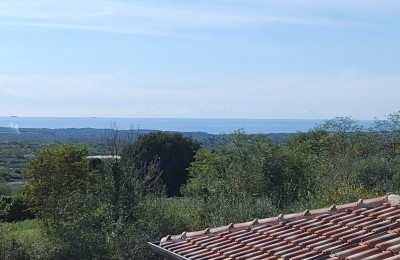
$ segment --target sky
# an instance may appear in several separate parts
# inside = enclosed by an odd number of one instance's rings
[[[0,116],[88,117],[202,118],[295,119],[327,119],[339,116],[350,116],[355,119],[375,119],[400,110],[400,0],[338,0],[332,1],[310,0],[157,0],[136,1],[132,0],[0,0]]]

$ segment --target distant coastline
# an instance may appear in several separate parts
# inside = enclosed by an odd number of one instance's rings
[[[83,128],[106,129],[112,128],[115,124],[120,130],[135,129],[146,129],[166,131],[191,132],[204,132],[212,134],[231,133],[237,130],[241,129],[248,133],[288,133],[305,132],[323,123],[325,120],[301,119],[211,119],[189,118],[112,118],[90,117],[25,117],[12,116],[8,117],[0,117],[0,127],[25,128],[46,128],[50,129]],[[372,124],[373,120],[360,120],[356,122],[365,126]]]

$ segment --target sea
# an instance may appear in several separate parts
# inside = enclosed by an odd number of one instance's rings
[[[46,128],[51,129],[84,128],[107,129],[114,128],[124,130],[132,129],[147,130],[175,131],[180,132],[205,132],[211,134],[228,134],[238,130],[242,130],[247,133],[251,134],[260,133],[288,133],[305,132],[319,125],[323,124],[325,120],[311,119],[230,119],[184,118],[117,118],[95,117],[23,117],[11,116],[9,117],[0,117],[0,127],[9,127],[17,130],[20,128]],[[373,121],[367,120],[355,120],[359,124],[365,126],[371,125]]]

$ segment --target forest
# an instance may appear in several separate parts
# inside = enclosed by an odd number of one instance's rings
[[[400,111],[389,114],[382,120],[376,119],[370,128],[362,127],[349,117],[338,117],[330,119],[308,131],[282,136],[259,134],[248,134],[241,130],[225,135],[200,138],[180,133],[153,131],[142,133],[112,129],[102,135],[101,143],[60,141],[48,143],[28,152],[34,154],[21,169],[22,180],[15,189],[13,183],[2,181],[0,193],[0,259],[158,259],[145,243],[157,241],[169,234],[174,234],[263,218],[354,201],[383,195],[389,192],[400,193]],[[121,156],[109,159],[88,158],[93,152]]]

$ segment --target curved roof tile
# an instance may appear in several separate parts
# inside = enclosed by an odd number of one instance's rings
[[[385,196],[342,205],[334,205],[328,208],[313,210],[306,210],[305,212],[279,216],[271,218],[261,219],[193,232],[185,232],[181,235],[167,236],[160,240],[160,244],[148,243],[154,250],[168,259],[262,259],[394,259],[400,259],[400,195],[387,195]]]

